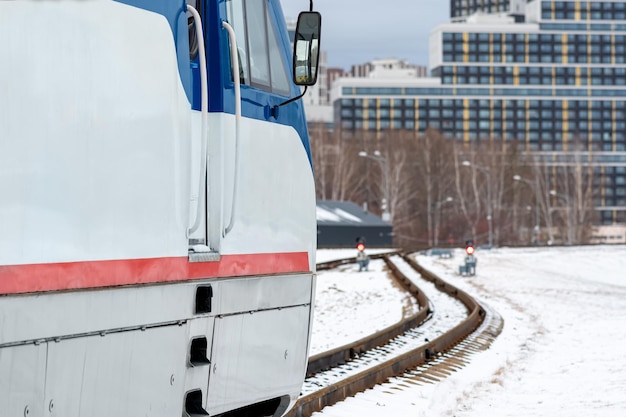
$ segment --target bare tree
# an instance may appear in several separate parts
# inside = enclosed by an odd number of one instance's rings
[[[316,185],[316,194],[318,199],[343,201],[352,200],[365,181],[360,171],[361,167],[358,152],[359,147],[355,140],[344,140],[340,131],[331,132],[322,124],[316,124],[309,128],[310,133]]]
[[[553,188],[551,182],[553,175],[551,175],[551,167],[544,164],[540,164],[536,160],[532,168],[536,177],[536,181],[539,188],[538,195],[540,198],[539,204],[545,220],[546,227],[546,231],[548,235],[548,244],[552,244],[554,241],[554,227],[552,213],[553,210],[550,192]]]
[[[381,137],[366,141],[362,153],[370,162],[367,177],[373,184],[372,190],[376,200],[381,202],[379,208],[381,215],[385,208],[389,213],[395,231],[401,231],[408,228],[414,214],[409,209],[411,199],[414,193],[411,168],[416,157],[414,140],[400,131],[385,131]],[[373,170],[371,165],[376,166]]]
[[[540,204],[547,231],[549,242],[555,242],[555,230],[559,231],[560,240],[568,244],[575,244],[584,243],[588,240],[593,219],[593,169],[586,160],[592,157],[585,152],[575,151],[567,154],[562,154],[559,163],[548,164],[544,161],[536,160],[533,167],[539,188]]]
[[[460,144],[456,143],[455,151],[453,152],[455,176],[456,195],[462,212],[470,229],[472,239],[475,239],[477,235],[477,225],[481,218],[481,212],[480,197],[478,189],[475,170],[468,171],[463,165],[464,161],[468,160]]]
[[[454,177],[452,169],[454,162],[450,159],[450,155],[453,151],[453,143],[434,129],[428,129],[422,136],[417,138],[417,156],[415,165],[419,180],[423,183],[422,205],[426,214],[427,233],[429,246],[438,245],[441,220],[441,213],[444,209],[444,205],[452,202],[454,193]]]
[[[583,166],[581,161],[582,157],[580,153],[575,152],[567,157],[571,159],[564,165],[556,167],[557,185],[548,192],[555,201],[553,211],[558,215],[562,239],[568,244],[577,244],[587,242],[593,213],[592,201],[593,185],[592,169],[588,166]]]
[[[548,166],[545,162],[533,159],[537,154],[521,152],[513,141],[505,142],[493,139],[465,143],[443,136],[434,128],[423,132],[390,129],[382,131],[365,130],[329,131],[325,125],[311,125],[310,129],[315,178],[318,198],[367,203],[371,212],[381,215],[387,211],[394,228],[394,244],[404,247],[419,247],[438,245],[442,234],[458,241],[470,237],[482,239],[491,230],[494,244],[528,242],[522,223],[532,224],[529,210],[519,210],[525,200],[534,202],[543,219],[550,241],[554,241],[555,224],[561,228],[561,235],[571,242],[584,242],[589,233],[592,214],[592,172],[587,159],[592,156],[579,152],[565,164]],[[521,172],[533,186],[524,191],[514,185],[513,176]],[[463,166],[462,161],[469,161],[469,167]]]

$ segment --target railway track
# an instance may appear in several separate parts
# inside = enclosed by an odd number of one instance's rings
[[[420,266],[411,256],[396,252],[374,256],[383,259],[396,280],[415,297],[420,308],[417,313],[388,328],[348,345],[311,357],[302,393],[295,406],[286,416],[293,417],[304,417],[347,398],[380,384],[395,384],[393,390],[400,390],[405,386],[433,382],[446,376],[465,364],[473,353],[487,347],[502,329],[502,321],[499,315],[488,307],[481,305],[465,292],[449,284]],[[319,265],[320,271],[353,262],[353,258]]]
[[[384,345],[394,338],[409,330],[417,327],[429,318],[432,312],[430,308],[429,301],[425,294],[410,280],[406,279],[403,275],[393,273],[394,277],[403,288],[414,297],[419,307],[418,313],[406,318],[395,324],[359,340],[310,357],[307,369],[307,377],[311,377],[320,372],[345,363],[374,348]],[[328,270],[343,265],[356,262],[356,258],[351,258],[318,264],[318,270]],[[380,254],[369,256],[373,259],[383,259],[390,270],[394,271],[395,266],[390,260],[390,256],[397,256],[399,252],[393,252],[386,254]]]

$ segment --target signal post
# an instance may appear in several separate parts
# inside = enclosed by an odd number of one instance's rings
[[[459,266],[459,275],[466,276],[474,276],[476,272],[477,259],[474,254],[475,252],[475,248],[474,244],[472,240],[468,240],[465,247],[466,255],[464,259],[464,264]]]

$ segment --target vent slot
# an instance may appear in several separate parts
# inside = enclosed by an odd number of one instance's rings
[[[190,348],[190,363],[192,367],[205,365],[210,364],[210,360],[208,359],[207,352],[208,343],[206,337],[201,337],[192,340]]]
[[[202,390],[196,390],[187,393],[185,399],[185,410],[186,414],[190,417],[207,416],[209,415],[203,407],[202,400]]]
[[[212,288],[209,284],[208,286],[198,286],[196,292],[195,314],[204,314],[212,312],[212,302],[213,292]]]

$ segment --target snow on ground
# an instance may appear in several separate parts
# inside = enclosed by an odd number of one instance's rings
[[[318,272],[313,331],[310,354],[313,355],[352,342],[396,323],[405,317],[417,312],[418,306],[414,299],[389,279],[384,260],[372,259],[369,265],[369,271],[358,271],[358,267],[353,264],[343,266],[335,270]],[[355,256],[354,250],[343,257]],[[333,258],[328,260],[341,259],[341,256]]]
[[[417,260],[425,267],[495,308],[504,318],[504,329],[489,350],[476,354],[469,365],[439,383],[425,386],[416,386],[391,394],[380,386],[361,395],[376,398],[370,408],[353,412],[350,400],[327,408],[315,415],[348,417],[391,416],[453,416],[458,417],[489,416],[552,416],[585,417],[589,416],[614,417],[626,415],[626,246],[595,246],[589,247],[510,249],[506,248],[478,252],[477,276],[461,277],[456,274],[463,257],[462,251],[458,250],[452,260],[418,256]],[[335,332],[348,333],[350,324],[343,326],[334,322]],[[318,280],[318,297],[323,297],[324,280]],[[316,320],[314,331],[320,344],[325,337],[318,333]],[[344,299],[341,310],[351,301]]]

